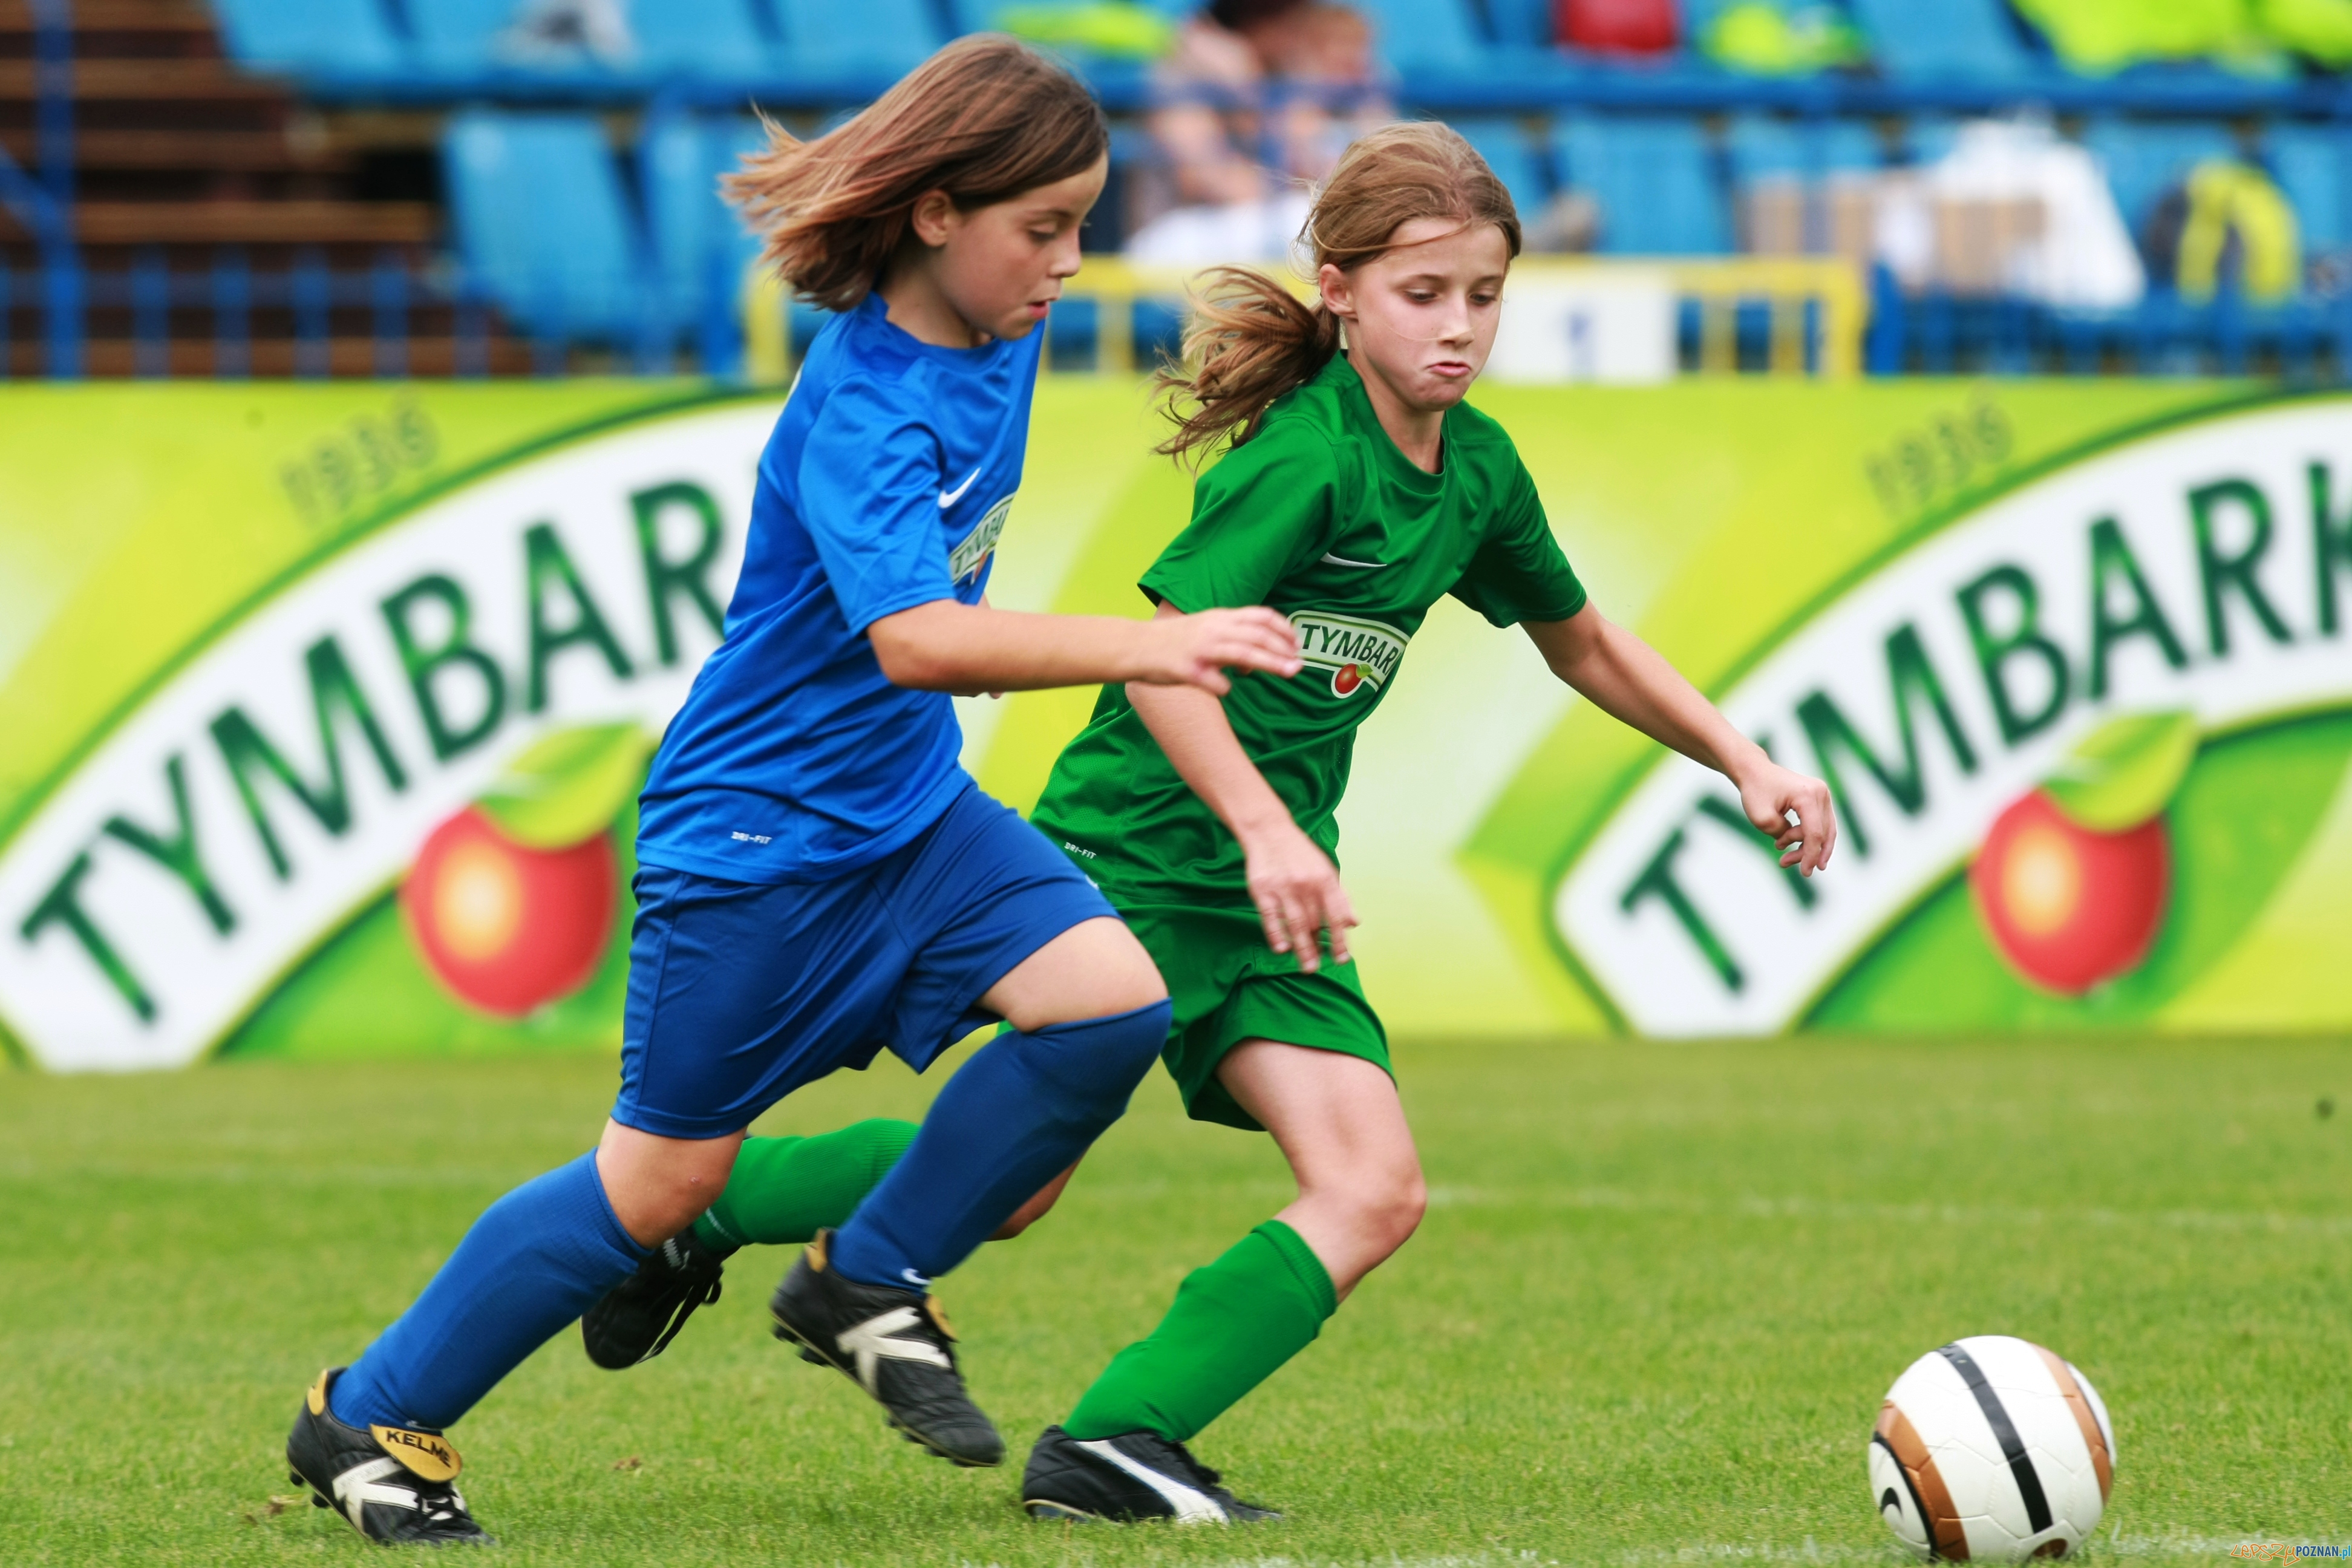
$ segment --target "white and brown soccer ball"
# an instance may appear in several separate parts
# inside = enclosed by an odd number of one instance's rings
[[[2112,1488],[2115,1444],[2106,1407],[2087,1379],[2067,1361],[2038,1345],[2009,1335],[1964,1338],[1921,1357],[1899,1377],[1886,1396],[1868,1447],[1870,1483],[1878,1510],[1900,1539],[1925,1557],[1957,1562],[2058,1557],[2082,1545],[2099,1521]]]

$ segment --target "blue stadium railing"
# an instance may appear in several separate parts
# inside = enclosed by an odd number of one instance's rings
[[[36,68],[35,122],[37,178],[30,176],[0,149],[0,204],[33,238],[40,258],[38,289],[46,331],[47,368],[52,375],[72,377],[82,372],[81,298],[86,284],[73,241],[71,219],[75,199],[74,123],[71,79],[72,37],[68,0],[30,0]],[[12,300],[5,267],[0,267],[0,376],[9,364],[5,343]]]
[[[2168,289],[2155,289],[2133,307],[2110,310],[2062,310],[2011,297],[1960,298],[1940,293],[1905,295],[1882,270],[1874,281],[1871,317],[1864,344],[1864,367],[1869,375],[1983,374],[1990,374],[2270,375],[2294,382],[2352,382],[2352,295],[2258,305],[2224,288],[2209,300],[2188,300]]]
[[[520,312],[463,276],[417,269],[392,252],[366,267],[331,267],[313,249],[283,268],[254,268],[237,249],[223,247],[205,270],[172,269],[152,251],[121,271],[0,269],[0,325],[14,304],[34,302],[54,327],[90,310],[126,314],[131,325],[131,374],[150,378],[175,374],[173,346],[187,353],[189,319],[202,320],[210,346],[198,374],[232,379],[255,374],[256,319],[270,312],[291,324],[290,374],[300,379],[357,374],[395,378],[415,374],[409,324],[423,311],[438,310],[453,321],[450,374],[467,378],[492,374],[493,312],[529,321],[530,365],[544,376],[569,374],[583,338],[566,328],[560,294]],[[2352,295],[2257,306],[2226,289],[2200,303],[2161,289],[2129,310],[2064,310],[2015,299],[1904,294],[1883,271],[1874,282],[1862,363],[1867,374],[2266,374],[2298,382],[2352,382]],[[745,350],[739,275],[730,269],[711,281],[690,317],[676,313],[669,292],[649,275],[631,283],[642,308],[635,320],[601,337],[605,370],[667,375],[688,367],[724,379],[742,373]],[[1080,300],[1055,317],[1056,363],[1149,363],[1155,348],[1173,345],[1173,320],[1135,318],[1123,355],[1094,342],[1101,327],[1092,300]],[[1682,360],[1690,371],[1766,369],[1764,307],[1742,302],[1736,316],[1736,347],[1722,365],[1704,363],[1693,319],[1682,322]],[[71,328],[44,333],[46,375],[68,379],[81,374],[81,334]],[[794,305],[791,341],[804,343],[824,318],[809,307]],[[332,352],[356,337],[368,345],[358,362]],[[13,346],[0,334],[0,366]]]

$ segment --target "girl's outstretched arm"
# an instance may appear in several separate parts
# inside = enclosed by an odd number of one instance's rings
[[[1127,687],[1129,700],[1183,780],[1232,831],[1245,854],[1249,889],[1273,952],[1295,953],[1301,971],[1311,973],[1320,966],[1319,931],[1328,931],[1333,961],[1348,961],[1347,931],[1358,922],[1331,859],[1306,833],[1244,752],[1218,700],[1204,690],[1135,683]],[[1154,626],[1167,626],[1191,619],[1163,602]]]
[[[1004,611],[941,598],[880,618],[866,629],[886,678],[901,687],[968,694],[1108,683],[1189,686],[1219,695],[1230,689],[1227,668],[1292,677],[1301,667],[1296,634],[1281,615],[1263,607],[1213,610],[1192,616],[1165,616],[1150,622]]]
[[[1830,794],[1824,783],[1780,766],[1742,734],[1666,660],[1635,634],[1612,624],[1589,605],[1566,621],[1524,623],[1527,633],[1557,676],[1607,713],[1684,755],[1725,774],[1738,789],[1746,816],[1782,849],[1781,862],[1809,876],[1828,865],[1838,835]]]

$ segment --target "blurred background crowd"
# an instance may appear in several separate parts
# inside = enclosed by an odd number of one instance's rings
[[[1399,116],[1444,118],[1473,140],[1517,196],[1534,251],[1655,259],[1820,258],[1850,268],[1866,301],[1872,370],[2344,372],[2352,334],[2351,0],[0,0],[0,374],[498,374],[595,366],[731,373],[760,353],[762,327],[745,306],[753,244],[716,195],[716,177],[763,137],[756,111],[807,134],[824,129],[956,33],[1003,29],[1066,54],[1100,92],[1116,122],[1113,177],[1087,243],[1148,268],[1284,257],[1315,182],[1361,129]],[[1122,363],[1167,335],[1167,311],[1136,313]],[[1729,367],[1765,356],[1762,328],[1732,331]],[[1100,333],[1075,310],[1059,325],[1072,353]],[[803,310],[777,326],[787,345],[814,325]],[[1682,326],[1684,359],[1696,363],[1695,305]]]

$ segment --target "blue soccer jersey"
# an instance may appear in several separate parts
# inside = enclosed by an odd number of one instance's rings
[[[914,839],[971,783],[960,763],[961,733],[949,695],[897,688],[885,678],[866,631],[876,620],[937,599],[977,603],[987,581],[993,548],[1019,485],[1043,331],[969,350],[926,345],[887,321],[883,300],[873,294],[818,333],[761,461],[744,563],[719,647],[707,661],[663,741],[642,799],[638,855],[647,864],[741,882],[769,883],[824,879],[872,863]]]

